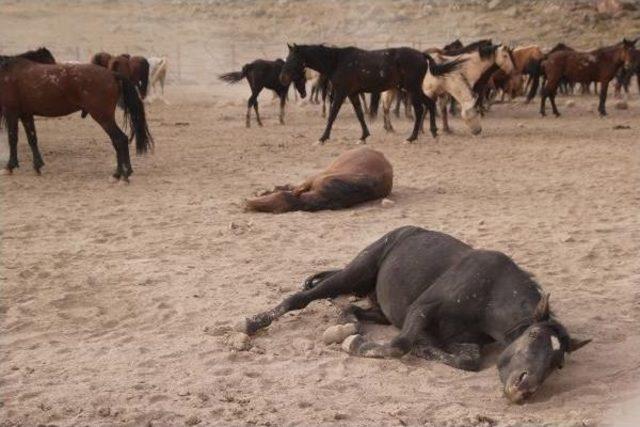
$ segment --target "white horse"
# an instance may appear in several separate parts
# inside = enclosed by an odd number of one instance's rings
[[[164,95],[164,88],[165,82],[168,66],[168,62],[167,58],[163,56],[164,57],[150,57],[147,59],[149,63],[149,78],[150,88],[152,88],[154,92],[157,92],[156,88],[156,84],[160,84],[162,97]]]
[[[482,130],[479,114],[475,106],[477,97],[474,93],[473,88],[475,84],[488,69],[495,65],[509,74],[514,70],[514,64],[511,51],[508,47],[501,45],[478,46],[471,49],[464,48],[445,54],[435,49],[429,53],[437,63],[447,62],[457,59],[465,59],[459,69],[450,74],[443,76],[435,76],[428,71],[423,81],[423,92],[432,99],[437,100],[442,113],[444,130],[449,132],[446,113],[446,109],[450,95],[458,102],[461,108],[461,116],[474,135],[479,134]],[[388,131],[393,130],[388,113],[396,96],[396,90],[391,90],[383,93],[384,128]]]

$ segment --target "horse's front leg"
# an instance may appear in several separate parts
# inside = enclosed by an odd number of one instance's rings
[[[384,129],[388,132],[394,132],[394,129],[391,123],[390,116],[390,110],[394,100],[397,96],[397,89],[391,89],[382,93],[381,98],[382,96],[383,116],[383,125]]]
[[[44,163],[39,150],[37,142],[37,136],[33,116],[23,116],[21,119],[26,134],[28,139],[28,142],[32,152],[33,161],[33,165],[34,169],[38,175],[42,174],[40,170],[44,164]]]
[[[450,97],[446,96],[440,96],[438,99],[438,103],[440,108],[443,130],[446,133],[451,133],[451,130],[449,126],[448,119],[448,110],[447,105],[449,101],[453,102]]]
[[[11,174],[15,168],[18,168],[19,166],[17,151],[18,135],[18,118],[14,116],[8,115],[10,116],[5,116],[8,138],[9,147],[10,151],[9,159],[5,168],[5,174]]]
[[[598,110],[600,114],[600,116],[606,116],[607,114],[605,107],[608,89],[609,83],[608,81],[604,82],[601,82],[600,94],[599,98],[599,105]]]
[[[423,296],[415,301],[409,308],[400,334],[398,335],[388,343],[381,344],[365,340],[361,335],[353,335],[345,339],[342,346],[344,350],[353,355],[364,357],[380,358],[393,357],[400,357],[410,352],[414,347],[418,343],[422,340],[429,327],[435,320],[434,315],[437,305],[429,301],[428,296]]]
[[[418,343],[412,350],[413,354],[424,359],[438,361],[458,369],[470,371],[477,371],[480,369],[482,357],[480,351],[480,346],[476,344],[456,344],[449,347],[452,352],[448,352],[436,345],[428,339],[424,339],[423,342]]]
[[[425,95],[424,96],[424,101],[429,111],[430,117],[430,130],[433,138],[437,137],[436,111],[436,105],[433,99]]]
[[[279,123],[282,125],[284,125],[285,104],[286,102],[286,94],[280,94],[280,106]]]
[[[324,133],[319,140],[320,145],[321,144],[328,140],[330,137],[331,130],[334,122],[343,103],[346,98],[346,94],[342,91],[334,91],[333,100],[332,99],[329,115]]]

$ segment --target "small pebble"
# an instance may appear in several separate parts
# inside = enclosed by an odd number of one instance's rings
[[[322,337],[322,341],[327,345],[335,343],[342,343],[348,336],[356,334],[357,330],[356,325],[352,323],[350,323],[343,325],[335,325],[330,327],[325,330]]]
[[[381,202],[381,206],[384,208],[389,208],[394,206],[395,204],[396,203],[392,200],[387,198],[383,198]]]
[[[108,417],[111,413],[111,411],[109,407],[101,407],[103,408],[99,408],[98,413],[99,416],[104,417]]]
[[[185,424],[189,426],[200,424],[202,421],[200,418],[195,415],[192,415],[185,420]]]
[[[570,108],[575,107],[576,104],[574,100],[567,100],[565,104],[567,108]]]

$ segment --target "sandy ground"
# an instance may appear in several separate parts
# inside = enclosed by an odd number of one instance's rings
[[[317,425],[610,425],[628,415],[640,384],[640,306],[638,256],[640,252],[638,94],[632,95],[629,111],[615,110],[611,98],[608,118],[597,117],[594,98],[577,96],[572,109],[559,97],[563,118],[539,118],[536,106],[517,102],[496,106],[483,122],[484,134],[473,139],[458,119],[452,122],[456,132],[433,140],[425,135],[414,145],[401,144],[412,123],[395,119],[397,134],[385,134],[380,120],[371,125],[370,147],[383,151],[395,167],[394,206],[386,209],[376,202],[346,211],[275,215],[243,213],[242,199],[276,184],[296,183],[353,145],[360,132],[350,105],[344,105],[327,146],[312,146],[325,125],[316,105],[290,103],[284,127],[277,124],[277,107],[267,94],[260,99],[265,128],[244,129],[245,86],[189,85],[184,82],[167,87],[168,106],[156,101],[147,108],[156,144],[155,154],[133,159],[134,174],[130,186],[108,182],[116,158],[103,132],[90,120],[74,116],[36,121],[46,167],[40,178],[30,169],[31,155],[22,133],[19,148],[21,167],[14,175],[1,177],[0,425]],[[286,316],[252,340],[252,350],[237,352],[227,342],[232,322],[276,304],[313,271],[342,266],[366,245],[394,227],[411,224],[447,232],[477,247],[503,250],[536,276],[544,289],[552,293],[551,306],[573,335],[594,338],[594,342],[570,357],[564,369],[551,377],[527,405],[511,406],[502,396],[497,372],[490,362],[480,373],[467,373],[410,356],[397,360],[357,359],[321,342],[321,333],[337,319],[337,308],[326,300]],[[129,14],[130,5],[93,3],[74,11],[95,23],[103,8],[114,7],[120,17]],[[24,22],[37,18],[33,4],[11,4],[11,19],[1,20],[20,34],[16,14],[23,13]],[[40,44],[11,34],[3,43],[18,50]],[[378,340],[393,336],[393,327],[375,327],[368,332]],[[51,30],[34,24],[34,37],[48,37]],[[7,159],[6,136],[0,138],[0,159]],[[71,39],[68,30],[60,29],[59,45]],[[109,32],[95,35],[109,40]],[[619,124],[632,129],[613,130]]]

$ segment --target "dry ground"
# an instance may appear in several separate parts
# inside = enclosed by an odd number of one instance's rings
[[[151,129],[157,142],[155,154],[132,160],[135,171],[130,186],[108,182],[116,158],[106,137],[93,121],[74,116],[36,121],[46,166],[40,178],[30,170],[31,156],[22,134],[20,145],[21,168],[12,176],[1,176],[1,250],[0,425],[185,425],[313,425],[482,425],[494,421],[502,425],[539,424],[594,425],[620,418],[624,401],[636,396],[640,378],[640,299],[637,268],[640,249],[638,95],[634,93],[627,111],[614,110],[612,98],[607,119],[597,117],[594,97],[575,97],[577,106],[568,109],[561,98],[562,118],[539,118],[535,105],[497,104],[483,123],[485,130],[479,138],[470,137],[459,120],[453,122],[456,132],[435,141],[425,135],[414,145],[402,144],[411,123],[395,119],[397,134],[385,134],[380,121],[373,123],[370,146],[383,151],[395,167],[394,206],[385,210],[377,202],[346,211],[275,215],[243,213],[242,199],[273,185],[299,181],[353,145],[360,132],[350,105],[344,105],[327,146],[311,146],[325,126],[316,106],[290,103],[285,126],[277,125],[277,107],[266,94],[261,99],[265,128],[244,129],[245,87],[171,85],[168,89],[169,106],[156,102],[147,107]],[[304,277],[318,270],[344,265],[363,247],[387,231],[408,223],[447,232],[478,247],[502,250],[531,272],[551,295],[552,308],[575,336],[595,338],[593,343],[570,357],[564,369],[553,375],[528,405],[512,406],[501,396],[497,371],[489,364],[481,373],[468,373],[409,356],[397,361],[351,358],[335,346],[325,346],[319,339],[325,328],[334,323],[338,313],[331,302],[317,302],[284,318],[254,339],[252,351],[233,351],[226,341],[230,325],[239,318],[269,307],[297,288]],[[372,335],[380,340],[394,334],[390,328],[371,328]],[[8,149],[3,135],[0,154],[4,162]],[[632,129],[613,130],[619,124]]]

